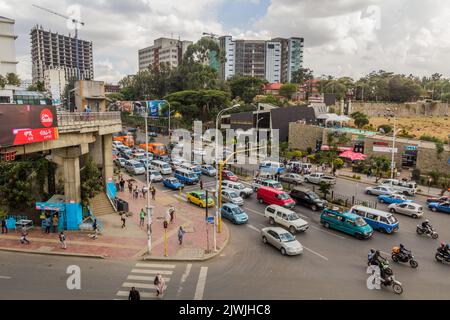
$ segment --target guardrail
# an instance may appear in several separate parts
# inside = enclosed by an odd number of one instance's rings
[[[120,112],[87,112],[89,113],[83,112],[74,113],[68,112],[59,112],[57,115],[58,125],[59,127],[70,126],[75,124],[86,123],[92,124],[94,126],[105,122],[112,121],[121,121],[121,116]]]

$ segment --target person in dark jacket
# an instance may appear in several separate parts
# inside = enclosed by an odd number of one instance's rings
[[[140,299],[140,295],[139,291],[136,290],[135,287],[132,287],[129,293],[129,295],[128,300],[135,301],[141,300]]]
[[[7,226],[6,217],[3,217],[1,221],[1,231],[2,229],[1,233],[4,234],[4,233],[7,234],[8,232]]]

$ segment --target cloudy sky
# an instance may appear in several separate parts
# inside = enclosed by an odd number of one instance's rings
[[[80,32],[80,38],[94,42],[94,73],[97,80],[115,82],[125,75],[135,73],[138,67],[137,56],[138,49],[151,45],[154,38],[172,36],[195,41],[201,37],[202,32],[212,32],[219,35],[230,34],[237,38],[264,39],[275,37],[301,36],[305,38],[305,66],[313,69],[316,75],[327,74],[338,76],[348,75],[358,77],[374,70],[382,69],[405,74],[429,75],[437,71],[450,77],[450,66],[448,62],[450,55],[450,1],[446,0],[80,0],[76,1],[64,0],[0,0],[0,15],[16,19],[16,33],[19,37],[16,46],[19,63],[18,70],[22,79],[31,79],[30,43],[29,36],[30,29],[37,24],[57,32],[67,34],[74,31],[69,30],[64,19],[45,12],[32,6],[36,4],[64,14],[74,12],[74,5],[79,6],[82,19],[86,24]]]

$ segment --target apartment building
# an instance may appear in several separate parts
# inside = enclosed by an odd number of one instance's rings
[[[17,73],[16,66],[18,62],[16,59],[15,41],[17,38],[14,31],[15,20],[0,16],[0,75],[4,76],[8,73]]]
[[[51,94],[52,100],[52,104],[56,106],[61,105],[62,101],[62,97],[66,86],[65,71],[62,69],[49,69],[44,71],[44,81],[45,89]]]
[[[152,65],[158,65],[161,63],[167,63],[173,68],[178,67],[181,63],[183,56],[187,49],[194,42],[190,41],[183,41],[175,39],[167,38],[159,38],[155,40],[152,46],[141,49],[138,53],[139,65],[139,71],[141,71],[148,68]]]
[[[283,83],[292,81],[292,74],[303,66],[303,59],[304,39],[296,37],[288,38],[277,38],[270,40],[233,40],[231,36],[223,36],[219,38],[220,49],[225,53],[226,60],[221,66],[219,70],[219,75],[222,80],[228,79],[236,75],[241,76],[250,76],[264,79],[272,83]]]
[[[70,35],[66,36],[44,30],[41,26],[37,26],[32,29],[30,34],[31,38],[32,72],[32,79],[33,83],[40,81],[44,81],[44,71],[51,69],[60,69],[64,71],[66,81],[77,77],[78,73],[77,70],[79,65],[79,78],[83,80],[90,80],[94,78],[93,57],[93,46],[92,42],[76,39]],[[76,49],[78,46],[78,56]]]

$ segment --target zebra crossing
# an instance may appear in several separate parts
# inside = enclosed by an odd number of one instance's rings
[[[128,299],[129,292],[133,286],[140,292],[141,299],[157,299],[154,281],[156,275],[161,274],[168,287],[176,266],[168,264],[159,264],[138,262],[131,271],[131,273],[127,277],[126,281],[122,284],[121,289],[117,292],[115,300],[124,300]]]

